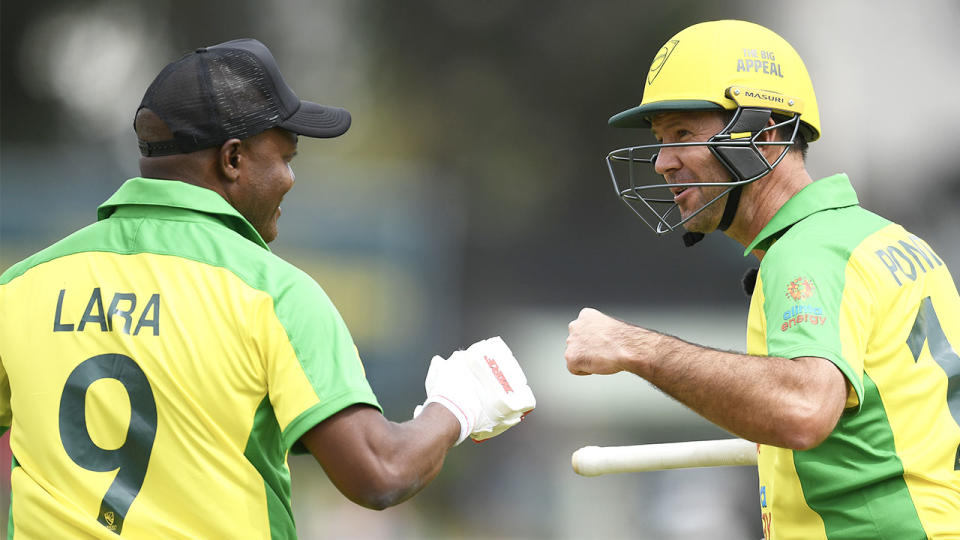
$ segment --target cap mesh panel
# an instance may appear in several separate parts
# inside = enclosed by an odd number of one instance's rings
[[[228,138],[244,139],[277,125],[280,121],[280,109],[272,94],[266,75],[259,65],[242,57],[248,54],[242,51],[227,50],[209,60],[209,68],[214,105],[220,117],[225,134]]]
[[[272,95],[270,84],[262,69],[246,51],[213,49],[201,54],[191,54],[167,66],[148,89],[141,105],[152,110],[169,126],[182,152],[189,152],[219,145],[231,138],[245,139],[279,124],[281,115],[278,102]]]

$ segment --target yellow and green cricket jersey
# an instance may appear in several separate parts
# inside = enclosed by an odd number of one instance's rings
[[[752,299],[748,327],[748,353],[791,358],[807,356],[827,358],[839,368],[849,382],[847,408],[830,436],[814,450],[798,451],[761,445],[758,460],[762,521],[768,539],[889,539],[960,538],[960,360],[955,347],[960,345],[960,298],[948,269],[930,246],[898,225],[862,209],[846,175],[839,174],[812,183],[787,202],[746,250],[765,249]]]
[[[378,407],[350,334],[336,309],[313,279],[271,253],[255,229],[215,192],[177,181],[136,178],[127,181],[98,211],[98,221],[7,270],[0,279],[0,425],[8,427],[14,459],[9,538],[239,538],[295,538],[286,456],[307,430],[347,406],[358,403]]]

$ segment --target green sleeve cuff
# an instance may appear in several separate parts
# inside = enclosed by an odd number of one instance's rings
[[[812,347],[808,345],[793,347],[783,351],[778,351],[773,355],[787,358],[808,357],[819,357],[827,360],[836,365],[847,380],[856,393],[857,397],[857,405],[851,408],[853,413],[859,412],[863,399],[864,388],[862,380],[839,354],[832,350],[826,348]]]
[[[372,406],[382,413],[382,409],[373,393],[368,389],[352,389],[336,396],[332,399],[317,404],[303,412],[287,425],[282,434],[283,444],[294,454],[303,454],[309,452],[299,441],[300,437],[316,425],[342,410],[352,405],[359,404]]]

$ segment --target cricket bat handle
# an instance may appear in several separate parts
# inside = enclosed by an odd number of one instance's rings
[[[702,467],[757,465],[757,444],[743,439],[697,441],[612,447],[586,446],[575,451],[572,456],[572,465],[575,472],[583,476],[596,476],[605,474]]]

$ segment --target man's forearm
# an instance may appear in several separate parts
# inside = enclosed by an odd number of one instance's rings
[[[621,359],[625,369],[639,375],[704,417],[734,434],[752,441],[789,448],[805,448],[815,446],[831,431],[842,409],[845,398],[845,385],[835,383],[843,378],[836,367],[822,358],[787,358],[745,355],[708,348],[686,342],[677,338],[633,326],[629,342],[634,355]]]
[[[426,407],[419,418],[403,423],[390,422],[375,409],[365,406],[352,406],[332,416],[305,433],[301,440],[323,467],[328,476],[339,491],[356,503],[372,509],[383,509],[406,500],[428,484],[440,472],[447,450],[456,442],[459,425],[456,419],[440,405],[433,404]]]
[[[716,350],[685,342],[677,338],[635,326],[608,316],[592,308],[584,308],[576,319],[570,323],[565,356],[568,370],[577,375],[610,374],[627,370],[642,377],[709,420],[737,435],[756,442],[797,449],[814,447],[831,432],[844,407],[847,388],[845,379],[836,366],[824,358],[806,357],[791,359],[745,355]]]

